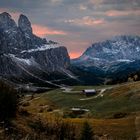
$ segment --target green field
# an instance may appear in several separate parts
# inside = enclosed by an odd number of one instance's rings
[[[92,125],[94,132],[97,136],[104,135],[106,140],[135,140],[140,137],[140,82],[129,82],[131,83],[126,83],[115,85],[90,86],[78,86],[68,87],[68,89],[56,89],[39,94],[35,94],[33,99],[29,100],[29,106],[25,107],[27,111],[35,116],[39,115],[41,117],[45,120],[48,120],[48,117],[51,117],[51,121],[56,119],[56,117],[61,118],[64,122],[68,122],[70,124],[74,124],[77,128],[77,136],[79,136],[83,123],[87,121]],[[94,96],[86,97],[82,92],[83,89],[94,89],[98,92]],[[87,109],[90,111],[82,114],[76,114],[71,110],[73,107],[78,108]],[[109,136],[109,139],[106,138],[106,135]]]
[[[53,90],[43,94],[42,97],[47,100],[49,100],[51,101],[61,109],[65,111],[68,110],[69,110],[73,107],[80,107],[85,109],[89,109],[93,116],[95,117],[108,118],[113,117],[114,114],[119,113],[124,113],[128,114],[139,111],[140,109],[140,88],[139,83],[135,83],[135,84],[120,85],[118,89],[118,86],[112,87],[110,88],[109,86],[105,87],[71,87],[72,89],[73,90],[69,92],[65,92],[61,89]],[[86,89],[84,88],[89,89],[94,88],[98,90],[99,89],[105,89],[107,90],[103,92],[103,97],[95,95],[91,97],[86,97],[86,96],[82,94],[82,89]]]
[[[25,97],[24,101],[30,104],[24,107],[27,111],[35,116],[39,115],[41,117],[46,120],[48,120],[48,117],[61,117],[64,121],[72,123],[80,130],[85,120],[88,120],[93,127],[95,134],[99,135],[102,134],[107,134],[111,137],[116,140],[135,140],[137,135],[137,131],[139,131],[140,125],[139,119],[140,117],[140,82],[135,82],[129,83],[119,85],[111,86],[99,86],[95,87],[89,86],[80,86],[68,87],[72,89],[67,91],[63,89],[57,89],[53,90],[40,94],[35,94],[33,99],[30,99],[30,97]],[[90,111],[84,114],[72,115],[71,108],[76,107],[87,109]],[[93,96],[87,97],[80,92],[84,89],[93,89],[93,88],[97,90],[97,94]],[[101,94],[104,96],[99,96],[102,90],[105,91]],[[121,115],[118,119],[118,114]]]

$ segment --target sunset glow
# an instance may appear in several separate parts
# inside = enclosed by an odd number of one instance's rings
[[[76,52],[74,52],[69,53],[70,57],[70,58],[74,59],[75,58],[81,57],[80,56],[82,55],[82,51],[81,53],[79,52],[74,53]]]
[[[47,35],[66,35],[66,33],[65,32],[56,30],[50,29],[44,26],[34,24],[33,26],[32,24],[33,32],[33,33],[41,37],[45,37]]]

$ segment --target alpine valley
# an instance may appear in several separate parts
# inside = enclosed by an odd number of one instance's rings
[[[140,36],[132,35],[123,35],[117,36],[105,41],[92,44],[79,58],[71,59],[66,47],[55,41],[43,38],[41,38],[34,34],[30,20],[25,15],[21,14],[16,22],[9,13],[4,12],[0,14],[0,140],[140,140]],[[84,22],[88,20],[85,24],[100,22],[93,19],[83,18]],[[53,3],[58,4],[58,0],[54,0]],[[50,18],[46,20],[50,19],[52,26],[53,24]],[[43,4],[42,0],[39,4]],[[37,9],[38,13],[41,9]],[[58,31],[62,31],[60,27]],[[70,20],[72,23],[74,20]],[[79,22],[80,20],[75,20]]]

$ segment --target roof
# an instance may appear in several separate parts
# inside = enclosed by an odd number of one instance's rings
[[[92,93],[97,91],[94,89],[86,89],[82,91],[85,91],[83,92]]]
[[[88,112],[89,110],[88,109],[76,108],[74,107],[70,110],[75,111],[83,111]]]

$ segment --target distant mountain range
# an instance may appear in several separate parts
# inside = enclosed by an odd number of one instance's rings
[[[117,63],[123,63],[121,62],[129,63],[133,62],[137,60],[140,60],[140,37],[138,36],[119,36],[112,39],[113,40],[109,40],[102,42],[96,43],[94,44],[85,51],[83,55],[79,57],[79,58],[72,61],[73,63],[77,63],[78,65],[82,65],[87,67],[94,66],[98,67],[106,71],[111,66]]]
[[[74,60],[70,60],[66,47],[60,45],[59,43],[40,38],[33,34],[31,24],[28,18],[24,15],[20,15],[18,22],[18,26],[8,13],[4,12],[5,13],[0,14],[0,77],[9,81],[16,84],[18,87],[22,87],[26,88],[30,86],[34,87],[61,87],[65,85],[70,85],[81,84],[85,85],[102,84],[106,81],[110,79],[114,81],[120,78],[124,78],[124,81],[128,78],[129,74],[136,72],[140,70],[140,36],[119,36],[107,41],[96,43],[94,44],[85,51],[82,56]]]
[[[111,39],[112,40],[107,40],[103,42],[95,43],[84,52],[83,55],[76,59],[72,60],[71,61],[71,62],[73,66],[79,68],[77,69],[82,69],[83,72],[90,73],[90,75],[94,75],[99,78],[99,77],[103,80],[102,82],[106,79],[116,79],[123,78],[123,76],[125,81],[128,76],[128,75],[139,70],[140,70],[140,37],[138,36],[118,36]]]

